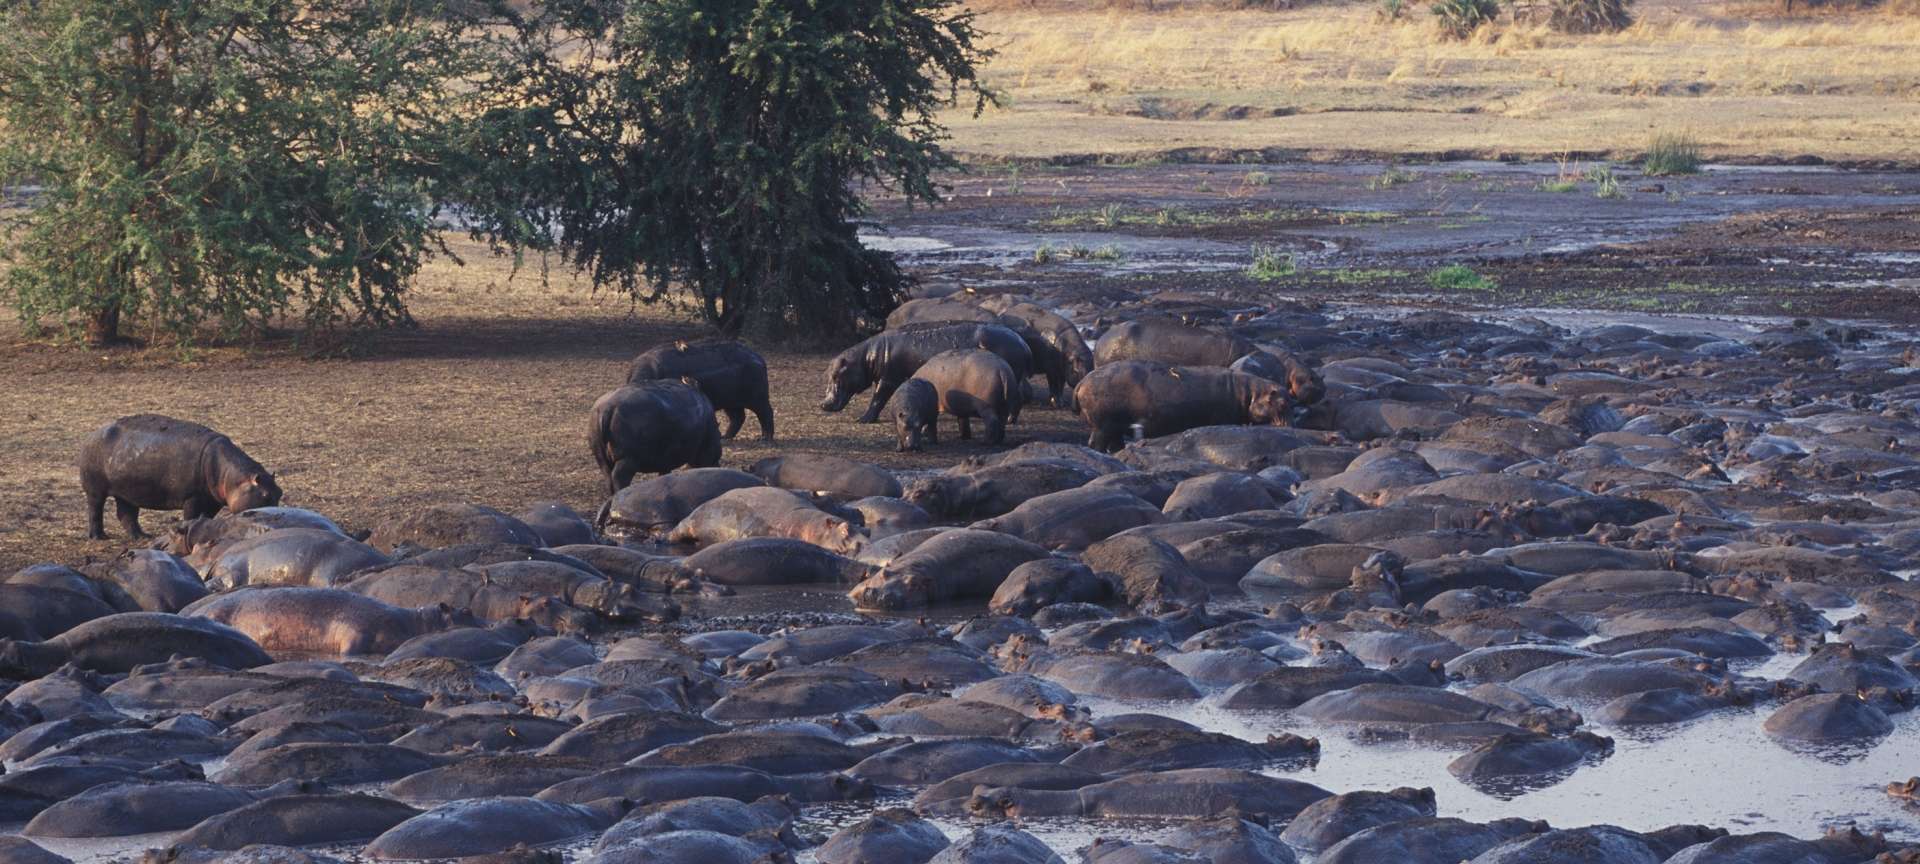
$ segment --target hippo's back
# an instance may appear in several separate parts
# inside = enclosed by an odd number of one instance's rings
[[[107,480],[116,494],[141,507],[168,507],[176,490],[197,487],[201,452],[211,443],[222,436],[205,426],[160,415],[144,414],[121,418],[99,429],[84,442],[80,458],[82,474],[95,473]]]

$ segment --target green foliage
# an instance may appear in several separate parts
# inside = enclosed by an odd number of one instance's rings
[[[1581,34],[1618,32],[1625,29],[1633,23],[1633,17],[1629,9],[1633,0],[1549,0],[1549,26],[1560,32]]]
[[[968,95],[978,111],[991,98],[975,84],[976,66],[987,57],[971,14],[955,0],[548,0],[535,27],[524,33],[517,64],[503,71],[492,90],[503,98],[488,119],[497,132],[490,183],[471,192],[494,212],[519,211],[521,218],[484,227],[537,248],[554,248],[598,285],[618,287],[645,301],[687,297],[723,332],[831,338],[877,322],[898,302],[903,277],[890,255],[864,249],[856,235],[860,184],[891,188],[912,201],[938,201],[934,172],[953,167],[935,112]]]
[[[1270,173],[1256,170],[1245,175],[1243,182],[1245,186],[1257,188],[1270,186],[1272,181],[1272,176]]]
[[[1418,179],[1418,175],[1412,172],[1393,165],[1381,174],[1369,179],[1366,187],[1371,190],[1381,190],[1413,182]]]
[[[1617,179],[1609,167],[1597,166],[1586,171],[1586,177],[1594,183],[1596,197],[1607,199],[1616,199],[1624,197],[1624,193],[1621,189]]]
[[[1489,278],[1481,275],[1464,265],[1454,264],[1434,270],[1427,274],[1427,281],[1434,289],[1450,292],[1488,292],[1497,289],[1497,283]]]
[[[1298,271],[1294,256],[1270,246],[1254,246],[1253,251],[1253,260],[1246,272],[1248,276],[1261,281],[1276,281],[1293,277]]]
[[[1501,12],[1499,0],[1435,0],[1431,7],[1438,21],[1442,35],[1452,39],[1463,40],[1469,38],[1481,27],[1497,20]]]
[[[1642,165],[1642,172],[1649,176],[1670,176],[1696,174],[1700,171],[1703,158],[1701,145],[1690,136],[1662,133],[1653,137]]]
[[[352,318],[379,323],[407,321],[403,292],[425,256],[441,249],[434,223],[437,195],[462,168],[457,120],[470,87],[450,86],[475,72],[474,61],[494,37],[440,4],[413,0],[319,0],[297,4],[242,0],[39,0],[0,4],[0,180],[26,190],[27,205],[0,226],[7,268],[0,290],[32,329],[82,330],[96,344],[120,339],[124,321],[189,340],[209,321],[231,334],[292,311],[317,328]]]

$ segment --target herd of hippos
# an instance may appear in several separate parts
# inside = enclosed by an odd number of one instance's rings
[[[150,863],[298,864],[350,860],[727,864],[808,860],[836,864],[1043,864],[1073,853],[1088,864],[1854,864],[1920,861],[1920,847],[1845,825],[1817,839],[1698,825],[1555,825],[1517,817],[1478,822],[1443,816],[1449,795],[1521,796],[1615,755],[1608,731],[1681,724],[1725,712],[1753,712],[1782,748],[1868,745],[1900,731],[1920,666],[1920,564],[1920,360],[1911,346],[1859,330],[1805,321],[1733,339],[1615,325],[1571,333],[1527,318],[1501,324],[1432,311],[1392,318],[1291,304],[1250,310],[1196,295],[1044,298],[965,292],[908,301],[878,334],[833,359],[823,411],[874,391],[861,422],[878,422],[890,403],[901,449],[936,446],[939,415],[981,423],[992,445],[1037,397],[1082,415],[1089,446],[1034,441],[907,479],[839,456],[791,453],[736,470],[716,466],[749,410],[775,434],[765,361],[739,342],[668,343],[638,357],[627,383],[593,405],[588,442],[611,495],[593,520],[555,503],[513,515],[475,504],[429,506],[350,533],[320,513],[284,506],[272,473],[212,429],[152,414],[119,419],[81,444],[90,536],[101,537],[107,498],[134,539],[141,508],[185,511],[150,547],[79,567],[33,565],[0,585],[0,864],[58,864],[70,838],[138,837]],[[1320,759],[1319,741],[1277,731],[1302,725],[1364,743],[1450,750],[1461,789],[1327,789],[1279,774]],[[840,585],[860,611],[709,617],[681,616],[681,601],[723,610],[739,588]],[[1200,704],[1271,719],[1276,734],[1257,742],[1203,729],[1162,713]],[[1079,820],[1101,839],[1080,850],[1051,848],[1023,828],[1053,817]],[[873,802],[822,828],[816,804]],[[986,606],[940,624],[915,610]],[[1904,767],[1855,762],[1877,786]],[[1918,779],[1886,786],[1898,803],[1920,798]]]

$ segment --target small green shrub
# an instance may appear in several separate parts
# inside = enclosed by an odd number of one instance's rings
[[[1437,269],[1427,274],[1427,281],[1435,289],[1448,292],[1484,292],[1493,291],[1497,286],[1496,282],[1477,273],[1467,266],[1456,264]]]
[[[1251,277],[1264,282],[1292,278],[1298,271],[1293,254],[1279,251],[1276,247],[1256,245],[1253,249],[1253,260],[1246,273]]]
[[[1607,199],[1617,199],[1625,196],[1620,188],[1617,179],[1610,168],[1602,166],[1591,169],[1587,172],[1587,178],[1595,184],[1595,195],[1600,198]]]
[[[1038,265],[1044,265],[1054,263],[1062,253],[1050,243],[1044,243],[1033,252],[1032,263]]]
[[[1244,176],[1244,185],[1251,187],[1266,187],[1272,184],[1272,175],[1263,171],[1253,171]]]
[[[1699,143],[1689,136],[1663,133],[1653,137],[1642,165],[1642,172],[1649,176],[1672,176],[1699,173],[1702,161],[1702,149]]]
[[[1550,0],[1549,26],[1559,32],[1581,34],[1619,32],[1632,24],[1633,16],[1629,10],[1632,0]]]
[[[1380,175],[1370,179],[1367,185],[1370,190],[1380,190],[1412,182],[1418,179],[1418,175],[1396,166],[1389,168]]]
[[[1375,13],[1377,18],[1384,22],[1398,22],[1406,19],[1410,13],[1409,4],[1404,0],[1380,0]]]
[[[1431,7],[1439,23],[1442,35],[1449,38],[1463,40],[1470,38],[1479,28],[1497,20],[1501,12],[1498,0],[1435,0]]]

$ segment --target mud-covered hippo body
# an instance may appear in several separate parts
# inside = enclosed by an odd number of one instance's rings
[[[972,439],[972,421],[978,418],[986,427],[987,444],[996,445],[1004,442],[1007,423],[1017,418],[1020,406],[1021,392],[1013,371],[1004,360],[991,352],[977,349],[943,352],[931,358],[914,373],[913,380],[926,382],[932,386],[939,412],[958,419],[961,440]]]
[[[760,424],[763,439],[774,438],[774,416],[771,404],[766,361],[759,353],[736,340],[711,340],[691,343],[682,341],[659,345],[641,354],[629,365],[627,380],[630,385],[647,381],[693,379],[714,408],[726,414],[729,424],[722,437],[728,439],[735,437],[744,422],[746,410],[753,411]]]
[[[1218,368],[1172,366],[1148,361],[1125,361],[1100,366],[1080,382],[1075,392],[1076,407],[1093,431],[1087,446],[1107,453],[1119,450],[1133,426],[1139,425],[1144,436],[1154,438],[1205,426],[1258,424],[1281,425],[1287,421],[1292,404],[1284,387],[1266,379]]]
[[[186,520],[213,516],[223,508],[236,512],[279,504],[281,492],[272,475],[225,436],[201,425],[149,413],[121,418],[93,433],[83,443],[79,458],[81,484],[87,496],[88,538],[103,539],[103,508],[108,496],[115,499],[118,518],[130,538],[147,537],[137,521],[140,509],[181,510]]]

